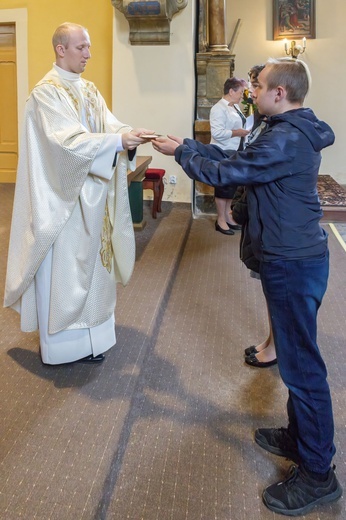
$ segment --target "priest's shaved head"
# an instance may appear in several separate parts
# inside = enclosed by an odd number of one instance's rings
[[[62,44],[66,49],[69,43],[71,32],[75,30],[80,30],[88,32],[86,28],[78,24],[73,23],[69,22],[65,22],[56,28],[52,38],[52,42],[54,50],[56,49],[57,45]]]

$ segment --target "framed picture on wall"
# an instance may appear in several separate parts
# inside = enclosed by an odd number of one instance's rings
[[[288,39],[315,38],[316,31],[315,14],[315,0],[273,0],[273,40]]]

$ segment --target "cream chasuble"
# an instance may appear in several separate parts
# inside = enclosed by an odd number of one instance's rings
[[[21,328],[24,332],[40,329],[41,353],[44,362],[53,364],[73,361],[92,353],[96,355],[107,350],[114,344],[114,313],[117,282],[127,283],[133,271],[135,256],[135,242],[128,197],[127,170],[135,165],[128,161],[127,151],[119,152],[122,148],[119,134],[130,131],[130,127],[119,122],[107,108],[103,99],[93,84],[72,73],[67,72],[55,66],[34,88],[27,102],[24,127],[22,135],[10,240],[4,304],[21,313]],[[116,168],[112,163],[118,150]]]

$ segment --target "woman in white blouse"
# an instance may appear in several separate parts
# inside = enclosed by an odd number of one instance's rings
[[[230,152],[235,150],[242,149],[243,138],[250,132],[244,128],[246,120],[238,105],[243,96],[244,88],[248,85],[245,80],[233,77],[227,79],[224,85],[224,96],[211,108],[210,115],[211,139],[210,143]],[[217,212],[217,219],[215,223],[215,230],[227,235],[233,235],[235,230],[240,230],[241,226],[237,225],[232,218],[231,211],[231,202],[237,187],[233,185],[223,188],[215,187],[215,200]]]

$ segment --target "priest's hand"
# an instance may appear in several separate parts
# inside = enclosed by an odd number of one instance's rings
[[[174,153],[176,149],[179,145],[183,144],[183,138],[170,135],[166,136],[168,137],[159,137],[153,140],[152,141],[152,145],[155,150],[165,155],[174,155]]]
[[[130,132],[122,134],[122,142],[123,148],[131,150],[135,149],[138,145],[143,144],[148,142],[148,138],[144,137],[147,135],[154,134],[154,132],[145,128],[138,128],[136,129],[132,129]]]

